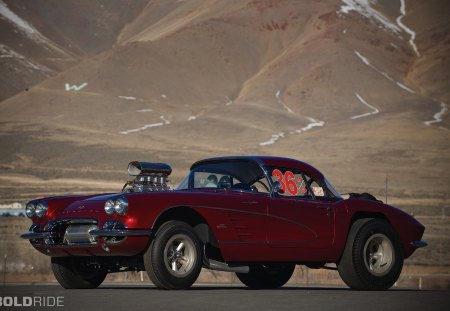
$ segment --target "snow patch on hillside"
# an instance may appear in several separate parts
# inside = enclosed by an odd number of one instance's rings
[[[89,83],[85,82],[79,85],[72,85],[69,83],[65,83],[65,91],[79,91],[86,87],[88,84]]]
[[[405,17],[406,13],[406,5],[405,0],[400,0],[401,5],[400,7],[400,11],[401,15],[397,17],[397,23],[404,31],[410,35],[410,38],[409,43],[418,57],[420,54],[417,47],[415,43],[416,33],[411,29],[404,24],[403,25],[402,19]]]
[[[448,112],[448,107],[446,103],[442,102],[440,104],[441,110],[438,112],[433,116],[433,120],[425,121],[424,123],[428,126],[435,123],[442,122],[442,119],[444,115]]]
[[[158,127],[170,124],[170,120],[169,122],[164,116],[160,116],[160,119],[164,122],[159,122],[155,123],[147,124],[141,127],[127,130],[119,132],[120,134],[124,134],[124,135],[137,132],[143,131],[151,128]]]
[[[392,33],[399,34],[403,31],[410,36],[409,43],[417,56],[421,56],[415,43],[416,33],[410,28],[403,23],[402,20],[406,15],[406,0],[400,0],[400,15],[396,19],[396,25],[391,21],[380,12],[373,8],[371,5],[377,2],[377,0],[341,0],[344,4],[337,13],[340,14],[347,14],[354,11],[367,18],[376,22]]]
[[[284,132],[278,132],[280,133],[272,134],[272,138],[267,141],[259,143],[259,145],[264,146],[273,144],[281,138],[284,138],[285,136]]]
[[[405,85],[399,82],[394,79],[387,73],[383,71],[382,71],[372,64],[368,58],[364,56],[360,53],[358,51],[354,50],[355,55],[365,64],[370,67],[389,80],[394,83],[398,86],[404,90],[413,94],[415,94],[414,90],[411,89]]]
[[[33,62],[28,59],[23,55],[15,51],[9,47],[0,43],[0,58],[10,58],[15,60],[25,67],[26,67],[30,70],[38,71],[44,75],[44,76],[49,77],[49,73],[53,72],[52,71],[52,70],[43,65],[37,64]]]
[[[284,107],[289,113],[294,113],[294,111],[280,98],[281,92],[281,90],[278,90],[275,95],[275,96],[277,99],[278,103]]]
[[[373,110],[373,111],[359,115],[357,115],[350,118],[352,119],[356,119],[368,116],[377,114],[379,113],[379,109],[369,104],[357,93],[355,93],[355,95],[360,102],[366,106]]]
[[[40,34],[34,27],[21,18],[8,8],[7,4],[2,0],[0,0],[0,18],[4,19],[13,24],[22,31],[28,36],[32,38],[33,37]]]
[[[326,124],[325,123],[324,121],[320,121],[310,117],[306,117],[310,122],[308,125],[300,129],[295,131],[295,132],[300,133],[308,131],[314,128],[315,127],[322,127]]]
[[[401,29],[387,18],[380,12],[371,7],[371,3],[375,1],[371,0],[340,0],[346,5],[342,5],[338,13],[347,14],[354,11],[371,20],[374,20],[380,24],[385,28],[390,31],[394,33],[400,33]]]
[[[315,127],[323,127],[325,124],[325,122],[310,117],[306,117],[310,122],[304,127],[295,131],[292,131],[288,133],[292,135],[294,135],[293,134],[306,132],[314,128]],[[266,141],[259,143],[259,145],[264,146],[273,144],[282,138],[286,137],[284,132],[279,132],[271,135],[273,136],[267,141]]]
[[[118,96],[118,98],[126,100],[130,100],[134,101],[138,99],[137,98],[132,96]]]
[[[37,42],[44,42],[49,45],[49,40],[44,36],[35,28],[29,23],[20,17],[11,10],[9,8],[6,3],[2,0],[0,0],[0,18],[12,24],[29,38]]]

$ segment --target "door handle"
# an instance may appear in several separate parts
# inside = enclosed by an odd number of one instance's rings
[[[318,208],[324,210],[329,211],[330,209],[330,207],[328,206],[318,206]]]

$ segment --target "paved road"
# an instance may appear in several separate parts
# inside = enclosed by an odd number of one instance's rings
[[[450,291],[412,290],[393,290],[382,292],[375,292],[353,291],[341,288],[322,288],[284,287],[279,290],[263,290],[253,291],[242,287],[210,286],[195,286],[189,290],[181,291],[162,291],[148,285],[103,285],[97,290],[65,290],[57,285],[0,285],[0,297],[16,297],[20,303],[24,296],[54,297],[62,295],[64,307],[59,310],[116,310],[139,310],[154,311],[158,310],[203,311],[254,310],[258,311],[269,310],[306,310],[310,311],[321,310],[358,310],[367,311],[402,310],[406,311],[417,310],[429,311],[434,310],[450,310]]]

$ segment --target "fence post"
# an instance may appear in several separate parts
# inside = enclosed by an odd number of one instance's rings
[[[306,268],[306,286],[309,287],[309,268],[306,267],[305,270]]]
[[[4,257],[4,264],[3,279],[3,284],[5,287],[6,279],[6,272],[7,258],[7,254],[5,254]]]

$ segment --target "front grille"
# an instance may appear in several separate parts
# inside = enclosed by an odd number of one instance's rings
[[[88,231],[93,230],[98,228],[98,224],[97,220],[93,219],[56,219],[48,222],[44,228],[44,231],[50,233],[50,236],[44,239],[44,243],[51,246],[62,245],[77,245],[96,244],[96,238],[90,236]]]
[[[69,225],[66,229],[64,235],[64,239],[63,243],[69,245],[92,244],[97,244],[97,237],[89,235],[89,231],[98,229],[98,226],[94,224],[82,225],[77,225]]]

